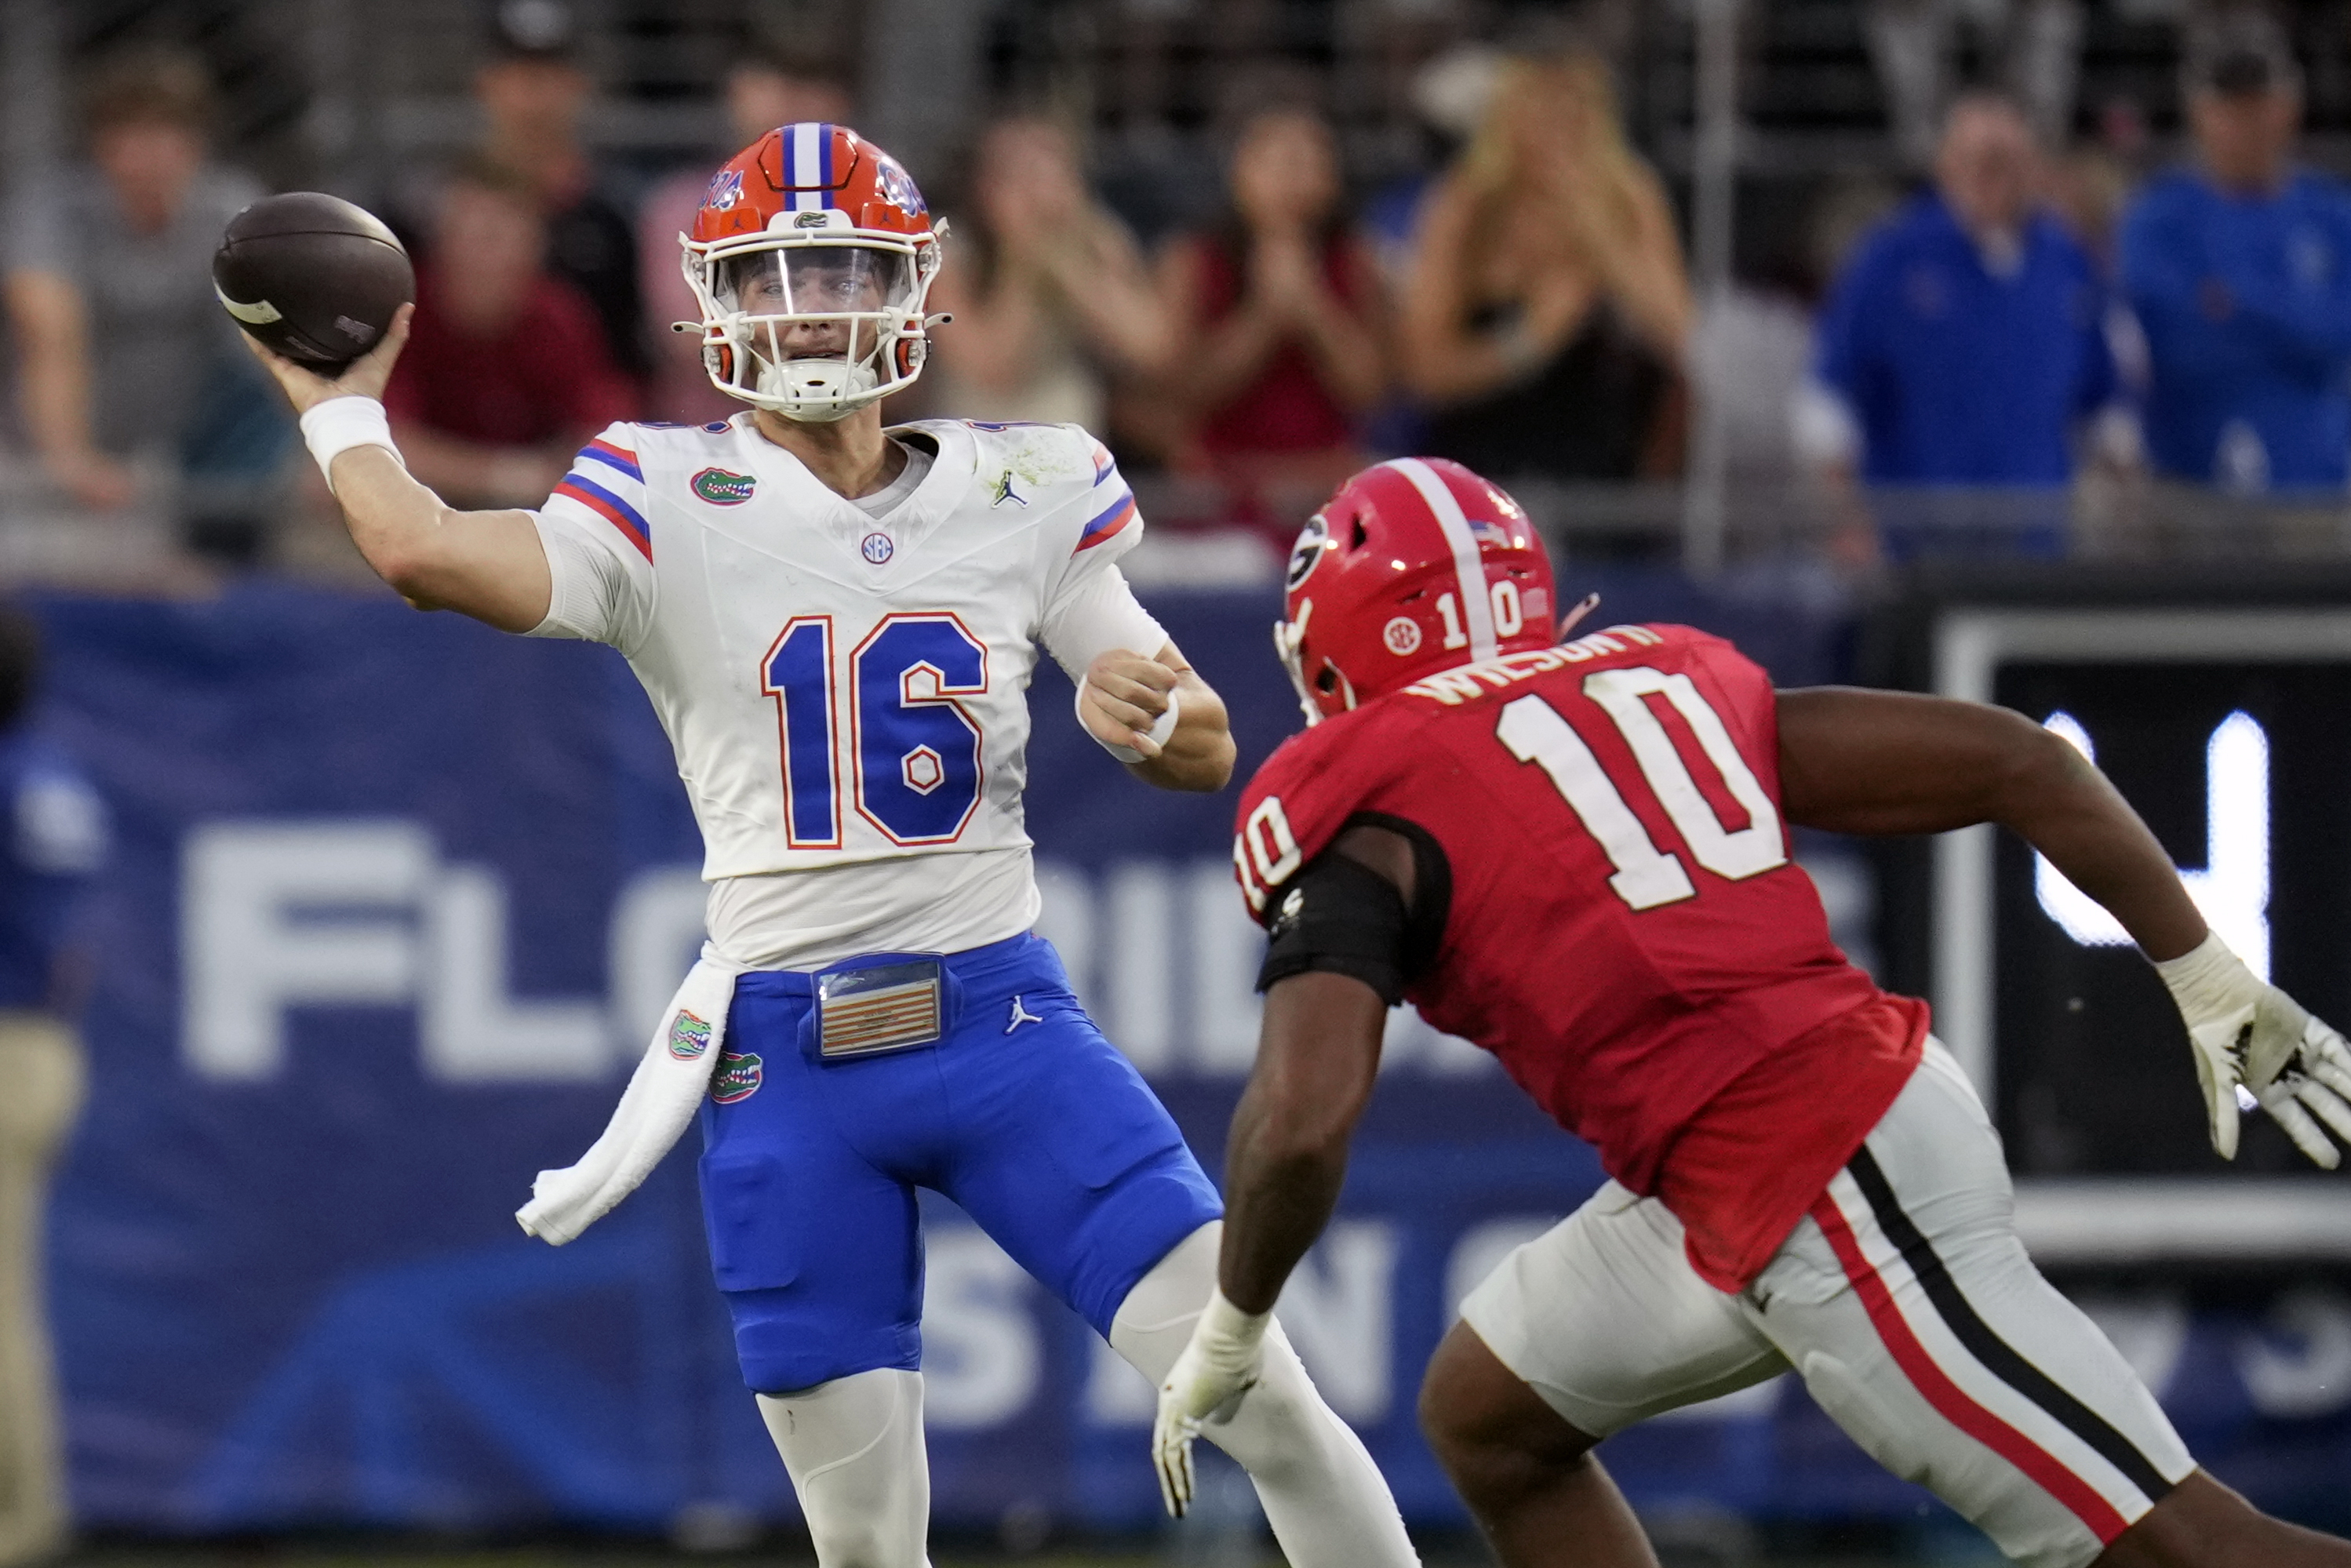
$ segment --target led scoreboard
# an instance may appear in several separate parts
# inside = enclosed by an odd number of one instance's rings
[[[2185,1032],[2159,981],[2113,919],[2014,836],[1980,828],[1934,841],[1926,950],[1936,1030],[1983,1090],[2018,1181],[2020,1226],[2043,1262],[2118,1263],[2161,1259],[2351,1258],[2351,1176],[2319,1172],[2258,1112],[2247,1115],[2235,1164],[2212,1155]],[[2351,1028],[2351,609],[2284,605],[2212,608],[2043,603],[1943,606],[1922,624],[1933,690],[2019,709],[2096,759],[2168,849],[2207,921],[2243,958],[2328,1020]]]

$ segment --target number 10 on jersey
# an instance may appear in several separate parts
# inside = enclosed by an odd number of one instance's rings
[[[982,727],[957,698],[984,695],[988,688],[986,647],[950,612],[904,612],[886,616],[851,654],[848,761],[855,810],[895,844],[951,843],[968,823],[979,800],[983,774]],[[836,715],[834,623],[831,616],[797,617],[784,626],[761,664],[761,687],[778,705],[786,841],[792,849],[836,849],[842,846],[841,727]]]
[[[1741,880],[1788,863],[1777,808],[1740,752],[1721,719],[1687,674],[1634,667],[1596,672],[1584,679],[1582,693],[1613,722],[1647,786],[1698,865],[1729,881]],[[1695,897],[1697,889],[1678,858],[1656,845],[1616,783],[1557,706],[1534,694],[1506,704],[1495,733],[1516,759],[1540,766],[1611,862],[1610,888],[1636,912]],[[1735,831],[1721,821],[1699,789],[1673,738],[1646,700],[1653,695],[1664,698],[1681,718],[1749,822]]]

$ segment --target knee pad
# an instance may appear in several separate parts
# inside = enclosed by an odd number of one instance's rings
[[[758,1407],[795,1487],[820,1568],[926,1568],[928,1477],[922,1427],[922,1385],[919,1373],[885,1368],[862,1372],[793,1394],[758,1396]]]
[[[1195,1324],[1216,1287],[1223,1224],[1220,1219],[1202,1226],[1176,1246],[1135,1284],[1116,1310],[1108,1337],[1113,1347],[1155,1386],[1166,1376],[1187,1343]]]

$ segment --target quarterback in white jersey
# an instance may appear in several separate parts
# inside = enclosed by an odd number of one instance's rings
[[[884,430],[877,402],[920,373],[940,245],[917,189],[897,162],[843,127],[804,123],[773,131],[717,172],[684,248],[712,380],[750,410],[705,427],[615,423],[590,443],[539,511],[455,512],[405,472],[378,400],[409,323],[331,382],[256,348],[290,397],[361,553],[412,603],[458,610],[507,631],[605,642],[629,659],[668,733],[705,843],[709,942],[598,1147],[571,1171],[544,1174],[525,1227],[561,1242],[615,1201],[695,1114],[714,1274],[732,1313],[740,1363],[785,1462],[825,1568],[925,1568],[929,1489],[921,1429],[919,1186],[943,1191],[1155,1384],[1165,1378],[1214,1297],[1223,1207],[1162,1105],[1084,1015],[1050,945],[1029,932],[1040,908],[1021,810],[1030,674],[1048,653],[1079,683],[1078,720],[1145,782],[1171,789],[1221,789],[1235,756],[1221,704],[1132,594],[1115,563],[1144,526],[1107,451],[1080,428],[931,421]],[[1300,1568],[1401,1568],[1416,1560],[1393,1501],[1362,1443],[1324,1405],[1276,1327],[1252,1397],[1206,1433],[1249,1469],[1282,1550]]]
[[[629,656],[669,733],[705,838],[710,936],[719,953],[746,969],[810,968],[877,951],[961,952],[1028,931],[1039,911],[1022,814],[1029,674],[1041,653],[1053,653],[1076,682],[1105,651],[1167,645],[1165,634],[1134,601],[1114,563],[1142,532],[1134,498],[1102,446],[1077,427],[922,422],[889,433],[907,456],[900,476],[873,496],[845,500],[744,416],[724,424],[684,428],[614,425],[586,447],[538,516],[552,573],[552,605],[536,632],[607,642]],[[1212,740],[1213,699],[1194,683],[1194,730]],[[1208,779],[1220,770],[1220,747],[1196,767]]]

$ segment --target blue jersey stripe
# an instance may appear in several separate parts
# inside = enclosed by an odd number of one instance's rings
[[[577,461],[594,461],[604,465],[642,486],[643,477],[640,466],[629,455],[606,445],[600,442],[582,448],[577,455]]]
[[[1133,506],[1133,496],[1123,482],[1108,505],[1087,523],[1081,535],[1081,541],[1092,537],[1115,521],[1122,511]]]
[[[650,529],[642,513],[633,506],[609,489],[575,472],[567,476],[564,483],[601,499],[620,512],[642,537],[650,540]]]

